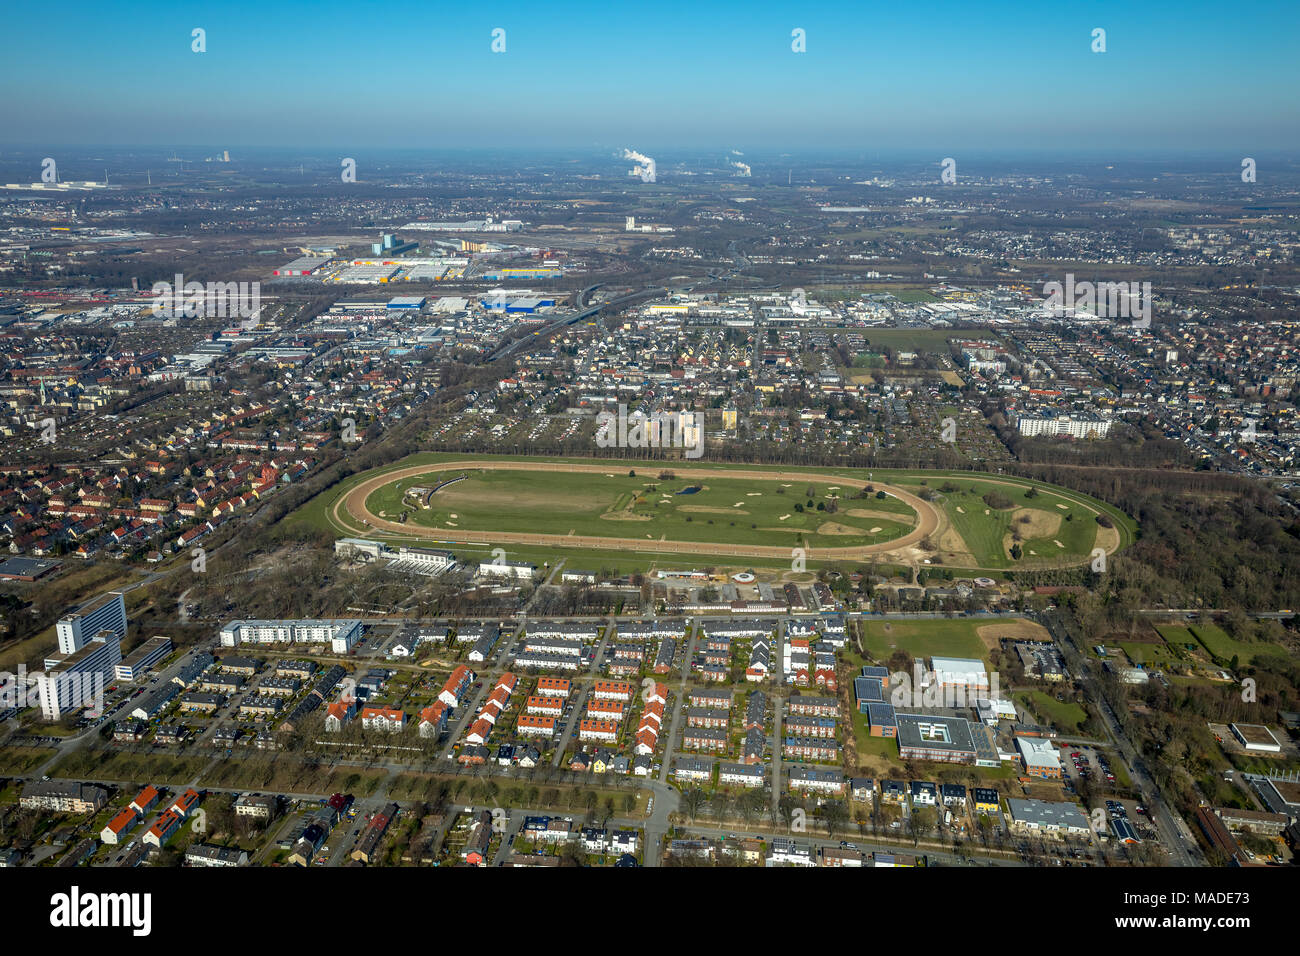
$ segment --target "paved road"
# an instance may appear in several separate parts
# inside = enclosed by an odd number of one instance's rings
[[[1021,866],[1019,859],[993,856],[982,856],[971,850],[971,855],[950,850],[931,848],[923,844],[916,846],[870,842],[866,839],[852,835],[845,837],[843,841],[836,838],[783,833],[775,833],[769,830],[746,830],[742,825],[725,827],[694,823],[678,824],[678,828],[692,835],[717,839],[735,836],[740,838],[757,837],[770,842],[773,836],[788,836],[802,846],[839,848],[842,842],[850,843],[863,852],[877,852],[893,854],[926,855],[931,865],[964,865]]]
[[[1084,664],[1083,653],[1076,643],[1073,635],[1060,621],[1056,614],[1044,614],[1042,620],[1059,644],[1073,652],[1070,663],[1084,685],[1088,698],[1095,702],[1116,748],[1130,770],[1133,782],[1151,813],[1151,820],[1157,824],[1162,836],[1161,844],[1169,851],[1171,863],[1178,866],[1204,866],[1204,861],[1194,838],[1183,821],[1170,811],[1164,796],[1149,774],[1139,753],[1125,734],[1111,707],[1106,701],[1092,671]]]
[[[774,713],[774,726],[772,738],[771,784],[773,813],[777,812],[782,791],[781,786],[782,736],[781,728],[785,698],[772,695],[772,701]]]
[[[551,763],[555,767],[560,767],[568,751],[569,746],[577,740],[572,735],[581,720],[587,697],[591,690],[587,685],[578,686],[571,684],[572,689],[570,698],[573,703],[571,712],[567,720],[561,723],[561,734],[556,745],[556,752]]]

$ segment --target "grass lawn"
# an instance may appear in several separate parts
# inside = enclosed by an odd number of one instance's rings
[[[1154,628],[1171,648],[1186,649],[1187,645],[1198,645],[1197,640],[1188,628],[1180,626],[1168,625],[1158,625]]]
[[[1042,691],[1013,691],[1013,698],[1031,712],[1060,731],[1073,735],[1078,734],[1087,718],[1086,710],[1078,703],[1057,701],[1055,697]]]
[[[957,487],[955,491],[943,492],[942,505],[954,529],[959,533],[979,565],[996,568],[1012,568],[1061,557],[1077,563],[1088,555],[1096,543],[1098,529],[1094,512],[1069,496],[1042,489],[1032,498],[1026,498],[1024,490],[989,480],[963,479],[957,481],[929,480],[927,486],[936,491],[949,485]],[[1023,557],[1019,562],[1009,557],[1005,546],[1013,529],[1021,532]],[[982,499],[990,491],[1001,495],[1013,503],[1014,508],[1003,510],[990,508]],[[919,486],[909,486],[909,490],[919,490]],[[1030,522],[1020,521],[1027,516]]]
[[[62,758],[51,772],[51,776],[87,779],[119,780],[139,783],[178,784],[186,783],[195,777],[211,759],[210,755],[183,757],[176,755],[95,750],[73,752]]]
[[[948,354],[948,342],[952,339],[969,337],[969,333],[930,329],[898,329],[870,328],[863,330],[870,352],[877,352],[887,347],[897,351],[916,351]],[[892,293],[902,301],[934,301],[933,297],[921,290],[899,290]],[[997,336],[982,332],[981,337],[997,338]],[[925,295],[924,299],[911,297],[918,294]]]
[[[1179,661],[1179,655],[1165,643],[1120,642],[1119,645],[1134,663],[1143,664],[1169,665]]]
[[[490,799],[497,805],[504,807],[526,806],[531,809],[545,809],[569,813],[585,810],[587,795],[594,792],[600,805],[613,798],[618,816],[639,817],[644,815],[650,792],[645,789],[629,790],[627,780],[616,775],[605,777],[593,774],[589,784],[547,783],[523,780],[477,780],[465,776],[409,771],[396,774],[388,791],[389,796],[398,800],[426,800],[431,798],[440,786],[446,786],[453,800],[475,803]],[[624,800],[629,796],[635,797],[635,804],[628,811]],[[493,793],[490,798],[484,795],[485,788]]]
[[[350,792],[360,797],[373,794],[386,775],[386,771],[344,765],[335,767],[305,764],[290,756],[271,756],[259,753],[240,760],[222,760],[201,778],[205,785],[235,789],[272,790],[289,793],[319,793]]]
[[[976,619],[938,619],[911,621],[864,621],[864,649],[877,660],[884,662],[897,650],[906,650],[915,658],[935,656],[988,659],[988,651],[977,632],[977,627],[991,623],[1006,623],[1000,619],[996,622]]]
[[[1290,773],[1297,770],[1296,760],[1263,757],[1259,755],[1238,752],[1234,752],[1228,756],[1235,768],[1244,772],[1264,776],[1269,775]],[[1279,732],[1274,730],[1275,735]]]
[[[55,750],[47,748],[38,748],[15,746],[0,747],[0,776],[7,775],[23,775],[42,764],[55,754]]]
[[[403,506],[401,495],[411,487],[430,487],[438,476],[408,478],[376,489],[367,499],[367,509],[384,518],[395,519],[406,509],[410,529],[460,529],[482,531],[516,531],[523,528],[541,534],[643,538],[733,544],[796,545],[847,547],[885,542],[906,534],[916,520],[911,508],[896,499],[838,499],[839,511],[832,515],[815,507],[851,490],[832,481],[785,483],[722,478],[692,479],[683,467],[678,478],[661,481],[655,477],[658,469],[639,471],[634,478],[621,468],[605,474],[509,471],[471,471],[468,478],[445,487],[434,495],[431,509]]]
[[[858,759],[858,768],[849,768],[850,775],[862,775],[886,778],[900,774],[902,769],[897,740],[893,738],[875,737],[870,735],[866,716],[854,710],[852,714],[852,724]]]
[[[1197,623],[1189,626],[1187,630],[1199,641],[1212,656],[1226,664],[1235,655],[1242,664],[1251,664],[1260,656],[1284,656],[1286,652],[1283,648],[1265,643],[1248,643],[1236,640],[1214,623]]]

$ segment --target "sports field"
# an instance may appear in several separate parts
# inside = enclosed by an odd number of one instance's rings
[[[788,567],[794,548],[805,549],[807,563],[878,561],[973,570],[1085,564],[1094,546],[1112,552],[1131,541],[1133,523],[1115,509],[1085,496],[1021,479],[948,473],[792,467],[424,454],[349,479],[303,506],[292,518],[343,535],[377,538],[394,543],[482,547],[545,552],[659,560],[667,554],[746,559],[744,563]],[[1010,507],[988,508],[981,496],[995,490]],[[1093,519],[1104,510],[1117,526],[1104,530]],[[1012,533],[1020,532],[1021,559],[1011,558]]]
[[[867,653],[877,661],[885,661],[898,650],[906,651],[915,659],[937,656],[988,660],[989,648],[986,641],[982,639],[978,629],[991,623],[986,619],[961,618],[908,621],[864,621],[863,646]]]

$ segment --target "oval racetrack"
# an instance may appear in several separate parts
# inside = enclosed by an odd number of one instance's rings
[[[446,471],[489,470],[608,473],[612,465],[522,461],[467,460],[414,466],[382,472],[358,484],[331,507],[331,517],[335,524],[351,533],[382,532],[416,540],[432,540],[449,543],[559,547],[651,553],[667,553],[772,558],[790,558],[791,547],[571,535],[557,535],[507,531],[479,531],[440,528],[414,534],[410,526],[376,516],[367,509],[366,500],[376,489],[400,479]],[[909,492],[876,482],[803,471],[753,471],[699,467],[682,467],[673,462],[670,466],[678,478],[734,478],[765,481],[786,481],[829,480],[841,485],[860,488],[869,484],[894,496],[914,509],[920,520],[905,536],[875,545],[805,549],[818,560],[853,560],[905,551],[944,528],[945,519],[941,511]],[[340,513],[342,507],[355,524],[350,526]]]

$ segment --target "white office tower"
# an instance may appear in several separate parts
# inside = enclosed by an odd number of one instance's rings
[[[66,655],[74,653],[82,648],[90,637],[104,631],[111,631],[120,640],[126,637],[127,621],[123,594],[114,592],[76,612],[59,620],[56,626],[59,653]]]
[[[111,631],[102,631],[76,651],[35,677],[43,716],[47,721],[59,720],[63,714],[84,707],[99,707],[102,703],[105,685],[113,679],[116,665],[122,660],[120,638]]]

